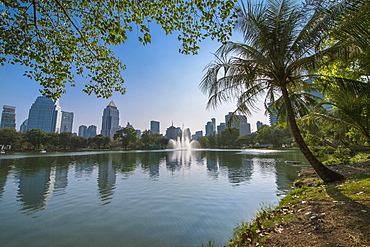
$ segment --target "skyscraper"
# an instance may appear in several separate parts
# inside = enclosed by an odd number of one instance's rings
[[[219,127],[218,125],[217,128],[217,133],[220,134],[225,128],[226,130],[226,124],[224,123],[220,123]]]
[[[71,132],[72,134],[73,123],[73,119],[74,115],[73,112],[68,112],[62,111],[61,127],[60,132]]]
[[[258,121],[256,122],[257,130],[257,131],[262,127],[266,125],[262,123],[264,122]]]
[[[182,130],[178,127],[174,127],[172,122],[172,127],[171,125],[168,129],[167,127],[166,134],[166,138],[176,140],[177,138],[178,137],[182,135],[180,134],[182,133],[178,132]]]
[[[213,133],[216,134],[217,127],[216,129],[217,126],[216,125],[216,119],[215,118],[211,118],[211,121],[213,125]]]
[[[50,132],[55,132],[59,133],[60,131],[62,113],[59,104],[58,100],[54,101],[51,99],[44,96],[39,96],[36,100],[32,105],[29,111],[28,119],[27,130],[39,129],[47,133]]]
[[[26,133],[27,129],[28,119],[24,120],[24,121],[20,126],[20,132],[24,133],[25,131]]]
[[[79,128],[78,136],[84,137],[87,138],[87,126],[85,125],[80,125]]]
[[[233,120],[230,125],[229,121],[232,115],[232,112],[229,112],[228,115],[225,115],[225,120],[227,127],[234,127],[239,129],[240,131],[240,135],[246,135],[251,133],[251,129],[250,125],[247,121],[247,117],[243,115],[235,115]]]
[[[269,113],[269,121],[270,125],[277,124],[277,113],[271,109],[269,109],[273,112],[271,113]],[[268,105],[269,108],[272,104],[273,103],[271,103],[266,104]]]
[[[113,101],[111,101],[104,110],[103,112],[102,121],[102,125],[101,134],[105,136],[111,136],[111,140],[116,132],[116,131],[120,129],[119,124],[119,111]]]
[[[16,128],[15,115],[15,107],[13,106],[4,105],[3,108],[0,125],[0,129],[8,128],[12,128],[14,129]]]
[[[95,137],[97,134],[97,126],[93,125],[91,125],[87,128],[86,133],[86,138],[93,137]]]
[[[206,132],[205,136],[215,135],[213,134],[215,134],[214,127],[213,123],[210,121],[208,121],[205,126],[205,134]]]
[[[160,131],[160,122],[156,121],[155,122],[154,120],[150,122],[150,131],[153,133],[158,133],[159,135]]]

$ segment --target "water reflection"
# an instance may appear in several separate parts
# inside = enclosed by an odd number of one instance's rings
[[[103,203],[103,205],[109,204],[112,201],[115,188],[116,178],[116,170],[113,166],[112,156],[109,156],[107,160],[101,161],[98,166],[98,177],[97,181],[99,190],[100,199]]]
[[[37,211],[43,209],[45,205],[45,200],[50,192],[49,190],[49,186],[51,167],[43,167],[38,169],[20,169],[17,175],[19,181],[18,190],[18,199],[22,204],[22,210],[33,212],[31,211]]]
[[[1,200],[4,190],[4,189],[8,175],[11,169],[11,166],[12,160],[7,160],[1,164],[0,167],[0,200]]]
[[[69,184],[68,179],[69,171],[74,178],[92,178],[96,175],[97,195],[103,206],[109,204],[114,200],[114,196],[117,185],[117,176],[127,179],[139,169],[145,172],[151,180],[159,180],[162,166],[173,175],[192,166],[203,167],[208,177],[217,180],[221,177],[226,177],[231,186],[247,183],[252,179],[254,173],[258,173],[261,178],[275,176],[277,191],[284,192],[290,189],[291,182],[296,178],[298,169],[284,163],[286,153],[251,153],[232,151],[221,152],[207,151],[174,150],[163,152],[143,152],[105,153],[89,155],[71,156],[57,156],[35,157],[16,159],[0,159],[0,199],[4,193],[6,186],[6,181],[9,177],[10,172],[13,172],[18,184],[17,197],[23,211],[30,213],[44,209],[48,202],[54,196],[64,195]],[[299,161],[300,156],[294,158]]]

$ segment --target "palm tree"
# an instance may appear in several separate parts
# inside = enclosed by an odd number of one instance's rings
[[[241,32],[244,38],[244,43],[230,41],[223,44],[216,53],[216,59],[208,65],[206,73],[200,85],[201,89],[209,95],[208,107],[215,107],[224,102],[236,101],[237,107],[234,113],[250,114],[252,110],[256,108],[256,103],[261,96],[265,96],[265,105],[267,109],[267,103],[274,102],[276,98],[282,98],[284,102],[287,121],[297,144],[303,154],[319,176],[326,182],[331,182],[343,180],[343,176],[323,165],[310,151],[303,139],[296,121],[297,105],[291,102],[300,90],[309,91],[312,84],[310,79],[314,76],[310,71],[315,71],[315,66],[319,58],[337,51],[341,47],[335,44],[323,50],[317,51],[317,44],[331,27],[332,22],[327,16],[306,5],[302,6],[295,3],[291,0],[268,0],[267,3],[263,2],[252,4],[250,0],[246,4],[242,4],[237,7],[238,18],[236,25],[236,29]]]
[[[309,119],[329,121],[334,123],[338,123],[343,126],[347,126],[357,131],[363,138],[368,145],[370,145],[370,100],[368,96],[370,93],[370,84],[364,83],[348,79],[338,79],[329,86],[331,87],[325,86],[325,95],[330,101],[324,101],[320,104],[330,105],[334,108],[323,112],[318,112],[316,111],[304,117]]]

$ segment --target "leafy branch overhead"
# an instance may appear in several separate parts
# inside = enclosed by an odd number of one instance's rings
[[[31,0],[27,1],[7,0],[0,2],[0,62],[2,66],[6,63],[23,65],[29,68],[23,75],[39,82],[42,87],[41,93],[55,99],[60,97],[66,90],[66,85],[75,86],[75,75],[83,75],[90,79],[83,91],[90,95],[94,93],[98,97],[108,98],[115,91],[125,94],[121,72],[125,67],[118,58],[114,56],[110,46],[124,43],[128,37],[128,32],[136,31],[138,40],[145,45],[151,42],[151,25],[160,25],[167,35],[179,30],[178,40],[182,43],[181,53],[188,54],[196,54],[199,48],[198,43],[208,37],[223,42],[230,37],[233,26],[234,14],[233,9],[235,0],[212,0],[204,1],[196,0],[160,1],[114,0],[105,1],[91,0]]]

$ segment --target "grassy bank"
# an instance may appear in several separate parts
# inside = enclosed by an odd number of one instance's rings
[[[259,211],[254,219],[250,222],[243,223],[235,230],[234,235],[228,246],[334,246],[370,246],[370,162],[369,160],[345,165],[334,165],[330,168],[337,170],[348,178],[342,183],[324,184],[315,174],[311,169],[306,170],[295,183],[296,187],[290,194],[282,199],[277,207],[274,208],[264,207]]]

